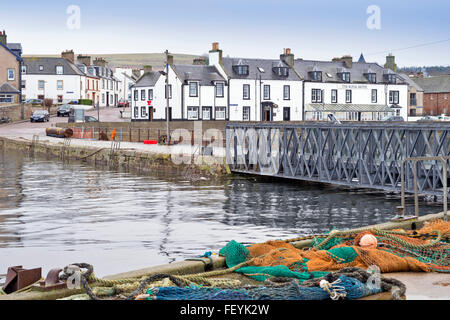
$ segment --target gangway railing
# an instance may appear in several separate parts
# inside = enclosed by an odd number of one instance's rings
[[[450,156],[442,156],[432,157],[426,156],[428,157],[413,157],[407,158],[402,161],[401,172],[401,207],[399,208],[401,213],[404,214],[406,210],[406,186],[407,182],[405,180],[405,166],[407,162],[412,162],[413,166],[412,172],[413,172],[414,196],[415,216],[419,218],[419,199],[418,180],[418,176],[417,163],[425,161],[440,161],[442,164],[442,177],[443,205],[443,217],[444,221],[447,221],[448,199],[447,176],[447,163],[450,159]]]

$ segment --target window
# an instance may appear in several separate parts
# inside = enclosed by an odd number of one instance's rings
[[[38,83],[38,89],[43,90],[45,85],[45,82],[43,80],[39,80]]]
[[[63,101],[63,96],[62,95],[58,95],[57,97],[58,103],[62,103]]]
[[[198,120],[198,109],[200,108],[196,107],[188,107],[188,113],[187,111],[188,120]]]
[[[369,73],[365,75],[367,76],[366,77],[370,84],[371,83],[376,83],[376,73]]]
[[[57,90],[63,90],[63,80],[57,80]]]
[[[416,106],[417,104],[416,93],[410,93],[410,105],[412,106]]]
[[[283,90],[283,99],[286,100],[290,100],[290,86],[288,85],[284,85]]]
[[[234,72],[238,75],[245,76],[247,76],[249,73],[249,66],[247,65],[236,65],[232,67]]]
[[[139,118],[139,107],[134,107],[134,117],[135,119]],[[135,92],[137,92],[136,90]]]
[[[250,107],[248,106],[244,106],[243,109],[243,121],[250,121]]]
[[[346,90],[346,103],[351,103],[352,101],[352,91],[350,90]]]
[[[63,66],[56,66],[56,74],[59,75],[63,75]]]
[[[153,89],[149,89],[148,92],[148,100],[153,100]]]
[[[198,82],[189,82],[189,96],[192,97],[198,97]]]
[[[141,101],[145,101],[146,99],[146,91],[145,90],[141,90]]]
[[[39,71],[43,71],[44,70],[44,66],[43,65],[39,65]]]
[[[250,100],[250,85],[248,84],[244,84],[243,87],[243,99],[246,100]]]
[[[377,89],[372,89],[371,94],[371,101],[372,103],[376,103],[377,101]]]
[[[105,102],[105,95],[103,92],[102,97],[102,104],[106,103]]]
[[[134,100],[137,101],[138,101],[138,93],[139,95],[138,90],[134,90]]]
[[[320,71],[312,71],[314,72],[310,72],[311,77],[313,81],[321,82],[322,80],[322,72]]]
[[[322,90],[320,89],[312,89],[311,102],[314,103],[322,103]]]
[[[274,66],[273,71],[277,76],[282,77],[288,77],[289,75],[289,69],[286,67],[275,67]]]
[[[264,91],[263,98],[265,100],[270,100],[270,85],[264,85],[263,90]]]
[[[22,89],[26,89],[26,80],[22,80],[21,83],[21,87]]]
[[[331,102],[333,103],[337,103],[338,98],[337,95],[338,94],[336,89],[332,89],[331,92]]]
[[[105,89],[105,79],[102,79],[102,89]]]
[[[386,76],[385,74],[386,80],[389,84],[396,84],[396,75],[394,74],[387,74]]]
[[[7,72],[8,78],[9,81],[15,80],[15,70],[13,69],[8,69],[8,74]]]
[[[350,81],[350,73],[348,72],[344,72],[339,74],[342,81],[349,83]]]
[[[226,118],[226,107],[216,107],[215,110],[215,119],[218,120],[225,120]]]
[[[392,104],[398,104],[399,102],[399,91],[389,91],[389,103]]]
[[[167,92],[168,90],[169,96],[168,98],[171,99],[172,97],[172,85],[169,84],[167,89],[167,85],[166,84],[165,91],[165,99],[167,99]]]
[[[0,103],[13,103],[13,96],[11,95],[0,95]]]
[[[213,108],[209,107],[203,107],[202,110],[202,119],[205,120],[211,120],[211,109]]]
[[[142,107],[141,108],[141,117],[143,118],[147,117],[146,107],[144,106]]]
[[[27,70],[27,66],[23,65],[22,64],[21,69],[22,74],[26,74]]]
[[[224,97],[224,83],[217,83],[216,86],[216,97]]]

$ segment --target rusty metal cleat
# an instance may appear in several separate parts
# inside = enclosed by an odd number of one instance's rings
[[[41,268],[29,269],[24,269],[23,266],[14,266],[8,268],[5,284],[3,288],[4,292],[8,294],[15,292],[22,289],[35,283],[41,279],[42,270]]]
[[[67,288],[66,282],[60,280],[59,275],[62,270],[63,269],[54,268],[56,269],[51,269],[48,273],[46,279],[42,281],[40,281],[39,285],[34,286],[33,289],[37,290],[38,291],[47,291]]]

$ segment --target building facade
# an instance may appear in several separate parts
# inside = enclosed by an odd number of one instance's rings
[[[22,52],[22,48],[20,44],[16,43],[7,43],[7,36],[5,31],[0,31],[0,105],[9,104],[16,104],[22,102],[22,85],[21,87],[22,80],[21,75],[22,57],[21,59]]]
[[[413,81],[419,85],[424,91],[423,105],[424,107],[424,114],[429,115],[436,116],[443,115],[450,115],[450,75],[444,75],[440,76],[425,77],[421,78],[417,77],[413,78]]]
[[[400,75],[408,85],[408,115],[412,117],[417,116],[422,116],[424,113],[424,91],[411,77],[406,74],[400,74]]]

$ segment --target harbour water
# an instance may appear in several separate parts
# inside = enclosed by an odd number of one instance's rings
[[[0,153],[0,274],[6,272],[8,266],[22,265],[26,268],[43,267],[44,275],[51,268],[62,267],[75,262],[86,262],[94,265],[96,276],[103,276],[180,260],[201,255],[206,251],[217,251],[231,240],[247,243],[261,242],[271,239],[281,239],[326,232],[333,228],[343,229],[385,222],[394,216],[400,201],[397,196],[390,196],[383,193],[352,190],[287,181],[270,181],[244,177],[235,177],[219,182],[203,180],[193,183],[185,178],[171,174],[139,175],[76,163],[65,164],[60,161],[41,159],[30,159],[19,153]],[[421,206],[423,214],[439,212],[441,205],[429,203]]]

